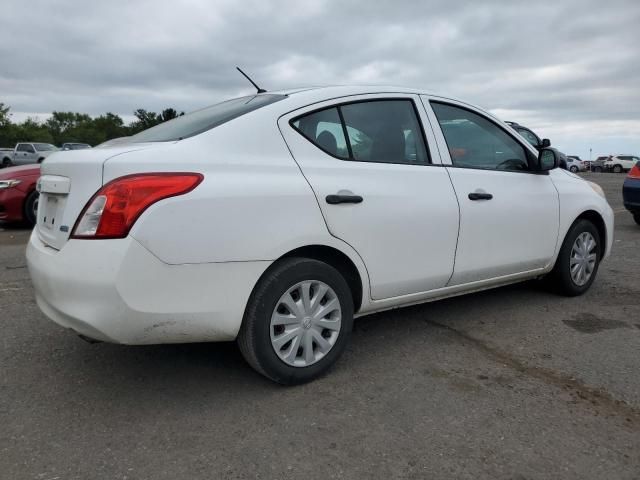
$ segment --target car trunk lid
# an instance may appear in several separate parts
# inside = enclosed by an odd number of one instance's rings
[[[79,214],[90,199],[103,184],[103,167],[105,162],[111,158],[129,152],[153,147],[156,144],[130,144],[119,146],[71,151],[57,152],[51,155],[41,166],[41,176],[36,187],[40,193],[36,231],[39,237],[47,246],[60,250],[68,240]]]

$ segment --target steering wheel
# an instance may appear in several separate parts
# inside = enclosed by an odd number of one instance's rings
[[[526,170],[525,166],[522,161],[523,160],[517,159],[507,159],[496,166],[496,170]]]

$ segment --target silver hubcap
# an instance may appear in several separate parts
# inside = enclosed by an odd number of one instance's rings
[[[571,252],[570,265],[571,276],[574,283],[579,286],[585,285],[591,277],[595,268],[597,256],[596,251],[597,244],[593,236],[588,232],[583,232],[576,238]]]
[[[33,213],[34,219],[37,219],[38,206],[39,202],[39,197],[36,197],[33,204]]]
[[[277,303],[271,318],[270,327],[271,344],[278,357],[289,365],[297,367],[305,367],[314,364],[324,357],[335,344],[339,335],[341,324],[341,309],[339,300],[333,289],[323,282],[310,280],[298,283],[283,294]]]

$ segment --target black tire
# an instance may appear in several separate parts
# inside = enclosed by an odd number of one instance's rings
[[[305,258],[287,258],[277,262],[263,275],[254,289],[248,302],[237,341],[241,352],[248,363],[258,372],[276,382],[286,385],[300,384],[313,380],[325,373],[337,360],[343,352],[348,342],[353,324],[353,301],[351,291],[343,276],[333,267],[323,262]],[[306,280],[315,280],[323,282],[333,289],[339,302],[342,316],[340,330],[333,346],[320,360],[308,366],[302,367],[291,366],[279,358],[271,343],[271,317],[282,295],[295,285]]]
[[[2,162],[2,164],[1,168],[8,168],[12,166],[13,165],[11,160],[8,158],[4,158]]]
[[[549,276],[552,285],[557,292],[566,296],[578,296],[583,294],[589,289],[596,277],[602,254],[603,247],[601,239],[597,229],[593,223],[585,219],[578,219],[570,228],[564,240],[554,267]],[[577,237],[586,231],[592,235],[596,242],[594,253],[596,254],[595,265],[590,277],[584,285],[579,285],[573,280],[570,269],[572,249]]]
[[[621,165],[614,165],[612,169],[613,172],[616,173],[622,173],[623,171],[623,169]]]
[[[640,225],[640,212],[633,212],[633,217],[635,222],[639,225]]]
[[[571,166],[569,169],[571,172],[576,173],[578,172],[578,167],[574,166]]]
[[[597,166],[593,168],[593,171],[596,173],[601,173],[603,171],[602,168],[602,167]]]
[[[24,204],[24,218],[27,223],[31,226],[35,226],[37,219],[36,210],[39,197],[39,193],[34,190],[27,197]]]

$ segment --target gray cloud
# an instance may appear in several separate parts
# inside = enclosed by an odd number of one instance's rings
[[[194,0],[182,2],[140,1],[81,2],[76,0],[5,0],[0,28],[0,99],[17,112],[81,111],[96,115],[108,111],[128,115],[137,107],[157,110],[170,105],[187,111],[252,90],[233,68],[239,63],[269,90],[303,85],[360,83],[407,85],[457,97],[492,110],[504,118],[525,122],[567,149],[605,148],[640,151],[640,44],[637,31],[640,20],[640,3],[636,0],[491,1],[457,2],[453,0],[419,1],[220,1]]]

